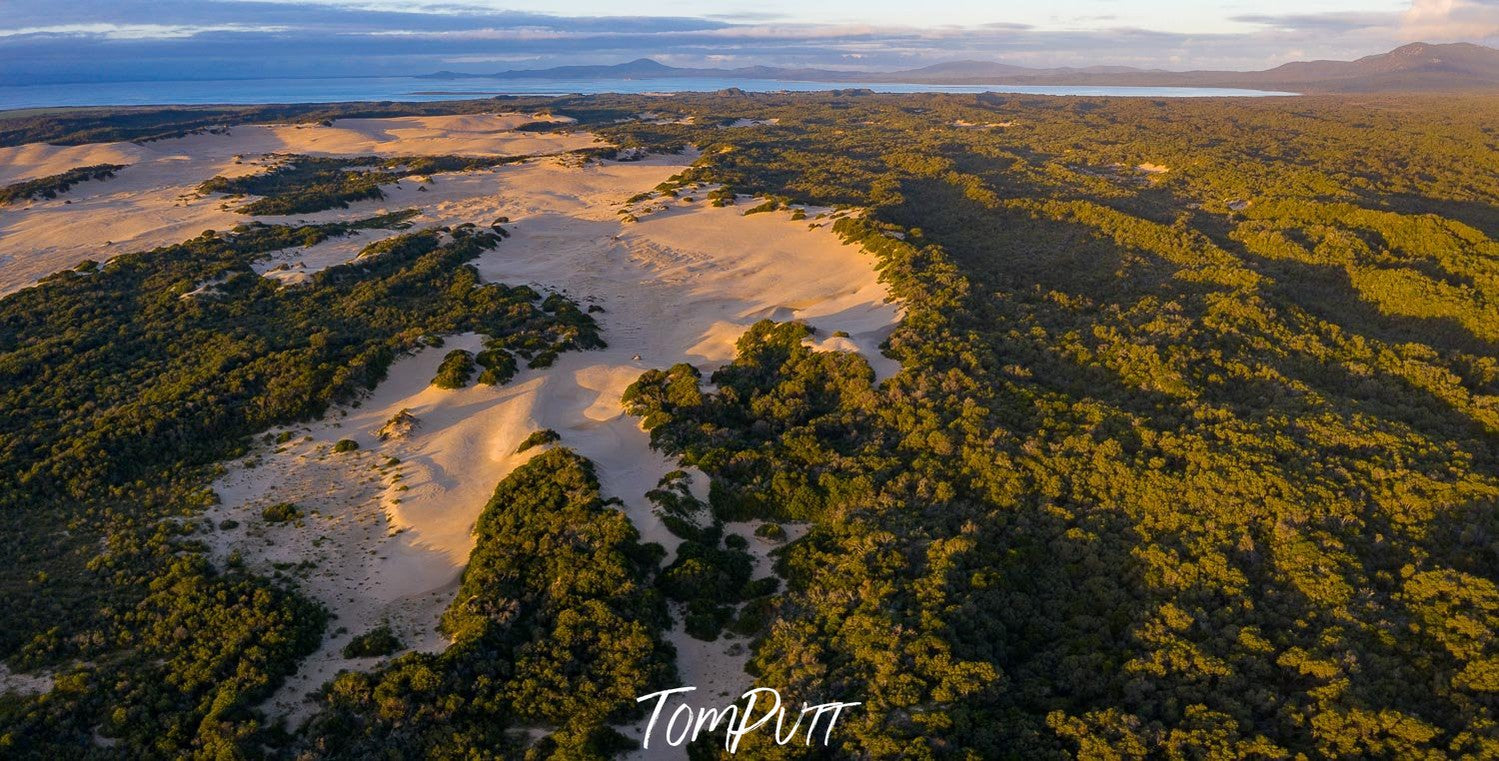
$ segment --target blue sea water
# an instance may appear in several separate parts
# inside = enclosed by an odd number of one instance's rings
[[[0,84],[0,110],[64,106],[174,105],[297,103],[353,101],[433,101],[486,97],[503,94],[532,95],[616,93],[657,93],[711,91],[734,87],[749,91],[821,91],[835,89],[863,88],[890,93],[931,92],[964,93],[992,92],[1045,95],[1152,97],[1214,97],[1291,95],[1295,93],[1219,88],[973,85],[950,86],[917,84],[811,82],[706,78],[545,80],[541,79],[421,79],[409,77],[357,77],[314,79],[260,79],[81,83],[33,85]]]

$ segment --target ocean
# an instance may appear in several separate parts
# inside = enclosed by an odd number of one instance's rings
[[[1243,97],[1292,95],[1296,93],[1220,88],[1072,86],[960,85],[813,82],[706,78],[544,80],[540,79],[422,79],[410,77],[355,77],[315,79],[259,79],[81,83],[34,85],[0,84],[0,110],[68,106],[109,106],[294,103],[356,101],[434,101],[488,97],[501,94],[534,95],[617,93],[658,93],[712,91],[735,87],[748,91],[814,91],[861,88],[890,93],[933,92],[958,93],[990,92],[1045,95],[1151,97]]]

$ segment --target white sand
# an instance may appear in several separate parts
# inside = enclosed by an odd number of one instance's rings
[[[4,664],[0,662],[0,695],[11,693],[24,696],[44,694],[51,691],[54,684],[54,677],[49,673],[27,673],[13,672]]]
[[[206,133],[142,144],[118,143],[63,147],[36,144],[0,149],[0,184],[55,174],[78,167],[101,163],[128,164],[111,179],[80,183],[58,198],[0,208],[0,296],[22,288],[49,274],[89,259],[102,261],[122,253],[148,250],[188,239],[207,229],[225,230],[248,219],[226,208],[244,203],[196,193],[197,185],[216,175],[237,176],[266,170],[277,161],[266,154],[350,155],[535,155],[559,153],[598,144],[587,134],[511,132],[517,124],[551,119],[524,115],[485,115],[339,120],[331,125],[255,125],[235,127],[226,134]]]
[[[739,118],[726,127],[739,128],[776,125],[780,122],[779,118],[759,119]]]
[[[393,235],[389,229],[357,230],[347,236],[333,237],[309,247],[290,248],[275,252],[252,265],[252,269],[263,276],[281,281],[285,286],[305,283],[316,273],[326,268],[352,260],[369,244]]]
[[[656,210],[627,225],[620,220],[621,202],[687,168],[694,154],[623,163],[588,164],[546,159],[479,172],[435,176],[424,193],[411,181],[388,189],[389,199],[300,217],[311,220],[353,219],[387,210],[420,207],[417,226],[480,224],[508,215],[513,236],[474,262],[486,280],[558,289],[581,304],[597,304],[607,350],[564,353],[550,369],[524,370],[504,387],[475,386],[453,392],[428,386],[444,353],[453,348],[478,349],[480,336],[449,337],[446,346],[396,360],[387,379],[357,406],[336,410],[321,422],[295,428],[291,444],[262,446],[214,484],[224,503],[206,516],[215,524],[229,517],[241,525],[212,533],[211,544],[220,560],[237,551],[252,568],[271,573],[277,565],[336,614],[335,632],[267,706],[296,723],[308,713],[301,697],[343,668],[370,668],[377,660],[344,661],[339,652],[348,639],[388,620],[409,647],[435,651],[445,644],[435,630],[472,547],[472,525],[499,480],[539,450],[515,455],[517,444],[535,429],[550,428],[596,465],[605,495],[619,497],[644,538],[673,550],[677,544],[642,496],[677,464],[649,448],[648,437],[620,407],[622,391],[646,369],[690,361],[707,371],[732,358],[734,340],[759,318],[807,320],[820,330],[812,344],[822,350],[858,350],[871,360],[882,379],[899,369],[876,349],[900,317],[866,252],[842,244],[829,229],[831,218],[795,221],[788,210],[743,216],[752,203],[720,208],[668,198],[647,202]],[[172,206],[177,193],[232,165],[232,156],[276,150],[385,153],[454,152],[441,135],[446,127],[492,141],[550,139],[563,151],[593,137],[488,133],[469,116],[449,120],[383,120],[375,127],[353,119],[330,128],[236,128],[232,136],[195,136],[152,148],[192,172],[174,173],[157,157],[126,171],[112,192],[79,198],[66,212],[72,231],[58,227],[64,211],[46,203],[0,223],[53,247],[32,259],[58,261],[102,236],[92,228],[120,216],[181,214],[184,219],[157,219],[107,237],[174,242],[205,227],[228,228],[244,217],[217,211],[213,201]],[[736,693],[749,684],[743,642],[699,643],[674,630],[682,675],[705,694]],[[287,281],[350,257],[372,234],[277,253],[256,271]],[[381,443],[373,433],[403,408],[420,420],[409,437]],[[264,523],[259,511],[279,501],[296,502],[306,513],[300,526]],[[332,454],[331,444],[346,437],[360,443],[357,452]],[[5,288],[23,279],[13,262],[0,267]],[[306,560],[318,564],[309,570],[286,566]],[[767,548],[750,539],[760,557]]]

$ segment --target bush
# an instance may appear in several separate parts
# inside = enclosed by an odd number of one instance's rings
[[[516,450],[516,455],[535,447],[558,441],[560,440],[560,435],[555,431],[551,429],[543,429],[534,432],[527,436],[521,443]]]
[[[283,523],[293,521],[301,517],[302,513],[296,504],[288,502],[281,502],[269,506],[263,509],[261,514],[263,519],[269,523]]]
[[[403,645],[387,623],[382,625],[370,631],[355,637],[343,648],[342,655],[346,658],[365,658],[389,655],[401,649]]]
[[[753,599],[768,596],[774,594],[779,590],[780,580],[772,575],[748,582],[740,595],[745,599]]]
[[[787,533],[781,524],[772,522],[767,522],[756,528],[754,532],[755,536],[764,539],[776,542],[784,541],[787,537]]]
[[[466,350],[456,349],[446,354],[431,384],[444,389],[461,389],[468,385],[475,371],[474,355]]]
[[[336,442],[332,450],[335,453],[343,453],[360,449],[358,442],[350,439],[342,439]]]
[[[692,600],[688,605],[684,619],[684,630],[688,635],[700,640],[711,641],[718,639],[723,628],[733,619],[734,613],[731,607],[719,604],[707,599]]]
[[[551,350],[547,350],[538,354],[528,362],[528,367],[533,368],[543,368],[550,367],[558,357],[558,352]]]
[[[734,621],[729,626],[730,631],[742,636],[751,637],[764,630],[773,619],[775,611],[775,603],[770,597],[760,597],[751,600],[745,604]]]
[[[514,356],[509,352],[498,347],[485,349],[474,358],[478,365],[484,368],[478,379],[479,383],[487,385],[501,385],[512,379],[517,371],[517,364]]]

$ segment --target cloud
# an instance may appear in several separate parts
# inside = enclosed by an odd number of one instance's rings
[[[0,38],[26,36],[88,37],[112,40],[167,40],[188,38],[216,32],[233,33],[266,33],[287,31],[291,27],[279,26],[254,26],[242,24],[191,25],[90,23],[76,23],[6,29],[0,27]]]
[[[1499,3],[1494,0],[1414,0],[1410,9],[1403,14],[1400,28],[1404,37],[1409,40],[1447,41],[1458,40],[1481,40],[1499,37]]]
[[[1000,21],[970,26],[929,26],[862,23],[820,24],[769,14],[702,16],[566,16],[498,9],[492,3],[365,0],[339,4],[291,0],[2,0],[6,8],[0,31],[0,68],[11,78],[30,83],[183,77],[216,78],[305,76],[408,75],[448,68],[483,74],[499,68],[618,62],[648,56],[679,65],[777,65],[886,70],[960,59],[985,59],[1035,66],[1118,64],[1154,68],[1265,68],[1299,58],[1351,58],[1382,51],[1412,39],[1489,39],[1499,32],[1499,0],[1415,0],[1406,11],[1253,14],[1224,19],[1238,32],[1188,33],[1123,26],[1115,19],[1098,19],[1061,29]]]

